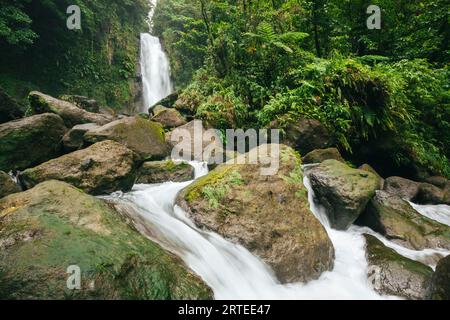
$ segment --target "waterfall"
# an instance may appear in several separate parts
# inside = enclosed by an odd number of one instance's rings
[[[150,107],[162,99],[168,96],[173,91],[170,75],[170,67],[169,62],[159,39],[149,33],[142,33],[140,37],[141,48],[140,49],[140,62],[143,87],[143,102],[142,109],[139,111],[146,113]],[[150,29],[153,15],[153,8],[156,4],[156,0],[151,1],[152,9],[149,14],[149,23]]]

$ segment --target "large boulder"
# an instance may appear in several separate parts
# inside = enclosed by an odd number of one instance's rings
[[[377,176],[369,172],[351,168],[345,164],[336,160],[326,160],[319,165],[312,168],[308,171],[309,178],[317,200],[326,208],[331,227],[340,230],[346,230],[361,214],[379,186],[380,182]]]
[[[77,106],[77,107],[93,113],[98,113],[100,112],[100,108],[99,104],[96,100],[88,98],[88,97],[76,95],[64,95],[60,97],[60,99],[65,101],[70,102]]]
[[[157,112],[154,112],[154,116],[150,120],[160,123],[165,129],[170,129],[174,128],[179,127],[186,124],[187,123],[185,118],[176,109],[170,108],[161,107]]]
[[[165,140],[164,130],[160,124],[150,121],[138,116],[134,117],[127,117],[112,122],[104,126],[90,130],[84,135],[84,140],[88,143],[94,143],[106,140],[114,140],[124,145],[138,154],[141,158],[146,159],[159,160],[164,158],[169,154],[169,150]]]
[[[429,292],[429,298],[435,300],[450,300],[450,254],[444,258],[440,260],[433,275]]]
[[[63,144],[65,152],[70,152],[81,149],[84,145],[84,136],[87,131],[99,128],[98,124],[92,123],[87,123],[89,124],[76,125],[65,134],[63,138]]]
[[[89,112],[76,106],[76,105],[66,101],[60,100],[36,91],[34,91],[29,94],[30,107],[33,113],[37,114],[44,113],[54,113],[60,116],[65,122],[66,126],[70,128],[78,124],[89,123],[95,123],[101,125],[106,124],[114,120],[114,117],[103,114]]]
[[[2,171],[0,171],[0,198],[2,198],[6,196],[14,193],[21,192],[21,188],[16,184],[8,174]]]
[[[415,300],[422,299],[426,299],[431,281],[433,271],[430,267],[418,262],[402,256],[392,249],[387,247],[379,240],[374,236],[365,234],[367,258],[369,267],[368,270],[368,276],[372,283],[374,290],[383,295],[393,295]]]
[[[362,164],[358,169],[365,171],[370,172],[374,174],[378,177],[380,182],[379,187],[379,188],[381,191],[384,187],[384,180],[373,167],[368,164]]]
[[[337,148],[329,148],[325,149],[317,149],[310,152],[306,154],[303,158],[303,162],[304,164],[308,164],[321,163],[326,160],[333,159],[341,162],[345,162]]]
[[[19,179],[26,188],[31,188],[40,183],[49,180],[58,180],[67,182],[93,195],[98,195],[111,193],[118,190],[125,191],[129,191],[132,187],[136,178],[136,161],[138,157],[134,152],[122,145],[116,142],[107,140],[93,145],[91,147],[71,153],[44,163],[36,167],[25,170],[19,175]]]
[[[419,191],[420,183],[418,182],[407,179],[400,177],[394,176],[392,177],[388,177],[385,181],[384,186],[384,190],[389,193],[396,195],[406,200],[411,201],[416,197]]]
[[[223,148],[223,144],[219,133],[215,130],[205,128],[201,120],[194,120],[180,127],[178,127],[171,131],[166,133],[166,141],[171,146],[173,158],[178,158],[188,161],[192,160],[205,161],[211,164],[215,163],[216,159],[220,159],[220,163],[227,159],[227,151]],[[213,150],[213,152],[209,152],[208,150]]]
[[[176,182],[183,182],[192,180],[194,177],[194,168],[186,162],[176,163],[171,160],[165,161],[156,161],[144,162],[138,172],[138,176],[137,183],[151,184],[154,183],[161,183],[169,181]]]
[[[159,101],[155,104],[149,108],[149,114],[154,114],[155,108],[155,106],[160,106],[168,108],[172,108],[177,100],[179,96],[179,93],[177,92],[173,92],[166,97]]]
[[[0,200],[0,299],[40,299],[47,300],[86,299],[93,300],[102,299],[212,299],[211,290],[182,264],[179,259],[168,253],[155,243],[149,240],[127,224],[123,218],[102,200],[88,195],[76,188],[60,181],[49,181],[38,185],[34,188],[25,192],[12,195]],[[75,285],[76,271],[80,271],[80,288],[76,290],[68,289],[68,284]]]
[[[62,154],[62,147],[61,140],[66,130],[63,120],[57,115],[53,114],[41,114],[6,123],[0,125],[0,170],[7,171],[15,169],[21,170],[39,164]]]
[[[412,201],[419,204],[445,204],[450,205],[450,200],[445,193],[445,189],[441,189],[431,184],[427,183],[420,183],[419,190],[416,196]]]
[[[303,118],[289,124],[285,129],[285,135],[282,142],[298,151],[303,155],[316,149],[322,149],[327,148],[333,145],[333,140],[328,130],[318,121],[318,120]]]
[[[11,97],[0,87],[0,124],[3,123],[14,120],[19,119],[23,117],[25,112],[24,111],[25,107],[20,104]]]
[[[421,250],[428,248],[442,248],[450,250],[450,227],[430,219],[420,214],[405,200],[395,195],[379,190],[368,205],[366,211],[357,219],[356,224],[369,227],[392,241],[410,249]]]
[[[319,277],[321,273],[332,268],[334,257],[334,248],[324,228],[309,209],[307,190],[303,184],[303,176],[300,157],[290,148],[280,145],[280,152],[273,151],[272,156],[280,161],[278,172],[272,175],[262,175],[260,170],[263,164],[239,164],[246,157],[250,158],[263,151],[262,147],[251,150],[249,154],[238,157],[239,163],[233,160],[218,167],[183,190],[177,198],[177,203],[185,210],[196,225],[215,232],[242,245],[259,257],[273,269],[278,279],[283,283],[300,281],[305,282]]]

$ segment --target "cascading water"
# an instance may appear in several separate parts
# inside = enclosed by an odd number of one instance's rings
[[[149,108],[162,99],[168,96],[173,91],[170,75],[170,65],[159,39],[149,33],[142,33],[140,37],[141,48],[140,49],[140,62],[143,87],[143,105],[140,111],[147,112]],[[153,8],[149,15],[149,22],[150,28],[153,14]],[[150,4],[154,7],[158,1],[154,0]]]

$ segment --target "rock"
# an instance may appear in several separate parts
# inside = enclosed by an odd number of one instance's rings
[[[444,189],[450,182],[449,180],[444,177],[440,176],[432,176],[434,177],[429,177],[424,180],[424,182],[431,184],[441,189]]]
[[[334,257],[334,248],[324,228],[309,210],[307,191],[303,184],[303,176],[300,157],[290,148],[280,145],[279,170],[275,175],[261,175],[261,164],[237,164],[233,161],[219,166],[207,175],[197,180],[178,194],[177,202],[188,214],[191,219],[198,227],[211,230],[242,245],[259,257],[273,269],[278,279],[283,283],[300,281],[305,282],[319,277],[321,273],[332,269]],[[254,155],[263,149],[259,148],[254,149],[248,154],[241,157]]]
[[[29,94],[30,109],[36,114],[45,113],[54,113],[58,115],[63,119],[66,126],[70,128],[78,124],[91,123],[95,123],[99,125],[104,125],[114,120],[114,117],[103,114],[88,112],[67,101],[60,100],[36,91],[34,91]]]
[[[340,230],[346,230],[358,217],[362,213],[370,199],[372,198],[380,183],[378,178],[372,173],[352,168],[336,160],[326,160],[319,165],[312,168],[308,171],[308,175],[317,200],[326,208],[331,227]]]
[[[368,205],[366,211],[357,219],[356,224],[369,227],[392,241],[410,249],[421,250],[428,248],[442,248],[450,250],[450,227],[423,216],[415,210],[409,203],[398,196],[379,190]]]
[[[383,295],[391,295],[403,297],[409,299],[419,300],[426,299],[428,290],[433,272],[431,268],[421,263],[402,256],[392,249],[387,247],[375,237],[371,235],[365,234],[367,254],[366,254],[369,266],[368,276],[372,283],[374,290]]]
[[[176,182],[183,182],[193,180],[194,176],[194,168],[185,162],[179,163],[175,163],[170,160],[166,161],[160,161],[144,162],[141,168],[139,169],[137,183],[149,184],[156,183],[161,183],[169,181]]]
[[[440,260],[433,275],[431,282],[429,294],[429,299],[438,300],[450,300],[450,254],[444,258]]]
[[[0,171],[0,198],[2,198],[8,195],[22,191],[20,187],[16,184],[8,174],[2,171]]]
[[[125,118],[114,121],[104,126],[88,131],[84,136],[84,140],[88,143],[94,143],[105,140],[114,140],[124,145],[138,154],[143,159],[148,159],[157,160],[165,158],[169,154],[169,150],[165,141],[164,130],[160,124],[138,117],[125,117]]]
[[[100,111],[100,107],[97,101],[84,96],[74,95],[64,95],[60,97],[60,99],[72,103],[79,108],[83,109],[89,112],[95,113],[99,113]]]
[[[7,171],[18,169],[22,170],[29,167],[37,165],[62,154],[62,147],[61,140],[66,130],[63,121],[58,115],[52,114],[42,114],[0,124],[0,170]]]
[[[303,157],[303,162],[304,164],[308,164],[321,163],[326,160],[333,159],[341,162],[345,162],[345,161],[342,157],[338,149],[334,148],[329,148],[325,149],[317,149],[310,152]]]
[[[385,180],[384,191],[398,196],[406,200],[411,201],[418,195],[420,183],[400,177],[393,176],[395,177],[390,177]]]
[[[64,148],[66,152],[70,152],[81,149],[84,144],[84,136],[87,131],[92,130],[99,128],[98,124],[92,123],[77,125],[75,126],[65,134],[63,138],[63,142]]]
[[[301,118],[295,122],[288,125],[285,129],[286,134],[282,142],[298,151],[303,155],[316,149],[322,149],[327,148],[333,145],[333,141],[329,132],[318,120]]]
[[[419,190],[416,196],[413,200],[414,203],[423,204],[445,204],[450,205],[450,202],[447,202],[445,198],[445,191],[431,184],[427,183],[421,183],[419,186]]]
[[[161,105],[157,105],[153,107],[154,108],[150,110],[149,115],[153,116],[160,112],[170,109],[167,107],[165,107]]]
[[[2,299],[80,300],[141,299],[212,299],[211,290],[197,277],[184,267],[178,258],[166,252],[158,245],[140,234],[104,201],[88,195],[64,182],[54,181],[47,181],[28,191],[11,195],[0,200],[0,276],[1,290],[0,295]],[[67,288],[69,277],[75,273],[69,266],[79,267],[81,274],[81,290],[71,290]]]
[[[118,190],[127,191],[131,190],[136,178],[136,164],[137,156],[134,152],[122,145],[116,142],[107,140],[102,142],[97,143],[88,148],[71,153],[44,163],[34,168],[28,169],[20,174],[19,178],[22,183],[27,189],[31,188],[40,183],[49,180],[58,180],[67,182],[83,190],[88,193],[95,195],[108,194]]]
[[[155,113],[155,107],[160,106],[168,108],[172,108],[177,100],[178,100],[179,94],[178,92],[173,92],[165,98],[161,100],[154,105],[150,107],[149,112],[149,114]]]
[[[373,167],[368,164],[363,164],[357,169],[373,173],[375,175],[379,178],[380,184],[379,183],[379,188],[381,191],[384,187],[384,180]]]
[[[7,94],[4,89],[0,87],[0,124],[22,118],[25,112],[25,107],[20,104]]]
[[[159,123],[162,124],[164,128],[169,129],[179,127],[186,124],[187,123],[185,118],[175,109],[164,108],[163,110],[159,109],[158,110],[152,118],[151,120]]]
[[[182,159],[186,161],[194,160],[205,161],[211,164],[215,163],[216,158],[218,158],[222,164],[226,158],[227,153],[223,147],[223,144],[219,132],[210,128],[209,130],[203,127],[202,121],[198,120],[194,120],[171,131],[166,134],[166,141],[171,146],[172,152],[172,156],[176,159]],[[215,150],[212,152],[208,152],[208,150]]]

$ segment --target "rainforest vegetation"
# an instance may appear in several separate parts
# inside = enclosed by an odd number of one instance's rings
[[[285,0],[236,1],[224,0],[160,0],[155,13],[153,30],[163,40],[170,59],[174,81],[185,103],[191,106],[196,116],[215,128],[279,126],[283,128],[303,117],[318,119],[331,130],[342,152],[352,159],[378,164],[378,169],[387,173],[403,170],[404,174],[419,176],[425,171],[450,176],[450,137],[449,52],[448,1],[440,0],[417,1],[367,0]],[[381,29],[369,30],[366,24],[369,4],[381,7]],[[388,169],[386,163],[395,165]]]

